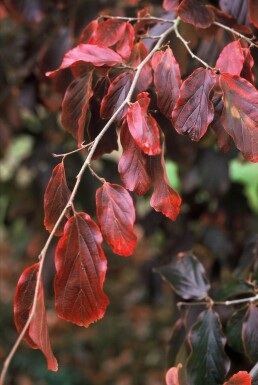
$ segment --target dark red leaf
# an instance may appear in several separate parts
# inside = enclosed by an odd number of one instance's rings
[[[136,142],[138,146],[142,151],[148,155],[158,155],[161,151],[161,147],[160,140],[159,127],[156,121],[147,111],[149,106],[150,101],[149,94],[145,92],[141,92],[137,97],[137,102],[129,104],[127,115],[127,121],[130,132]]]
[[[94,44],[101,47],[110,47],[114,45],[121,39],[122,39],[125,33],[126,26],[126,22],[118,19],[113,18],[109,18],[109,19],[103,21],[98,24],[97,27],[89,41],[90,44]]]
[[[44,293],[42,281],[40,278],[40,282],[36,305],[35,314],[24,337],[27,343],[34,349],[40,349],[45,356],[46,357],[48,369],[54,371],[58,371],[58,365],[56,359],[53,354],[50,343],[47,325],[44,297]],[[19,333],[21,333],[30,315],[32,307],[36,285],[39,267],[39,263],[37,263],[25,269],[20,278],[17,285],[14,301],[14,319],[16,327]]]
[[[151,197],[150,204],[155,210],[162,213],[169,218],[174,221],[175,221],[179,213],[181,203],[181,199],[179,195],[170,185],[167,176],[165,166],[164,157],[162,153],[160,155],[148,157],[148,166],[150,175],[153,182],[154,190]]]
[[[101,246],[102,240],[101,232],[98,227],[93,221],[87,213],[77,213],[68,220],[64,230],[64,234],[58,243],[55,258],[55,264],[57,273],[55,280],[55,305],[58,316],[63,319],[81,326],[87,326],[103,317],[109,301],[103,290],[103,285],[107,267],[107,263],[106,258]]]
[[[170,11],[176,11],[174,10],[178,7],[179,1],[180,0],[163,0],[163,4],[162,5],[165,10],[169,12]]]
[[[235,374],[226,382],[222,385],[251,385],[251,379],[252,379],[249,373],[245,371],[239,371],[239,372]]]
[[[182,1],[177,9],[178,16],[185,22],[194,25],[195,27],[202,28],[207,28],[212,25],[213,21],[214,23],[215,17],[214,12],[209,8],[204,5],[201,4],[195,0],[182,0]]]
[[[222,123],[226,131],[233,139],[237,147],[243,154],[246,159],[253,162],[258,162],[258,148],[257,144],[258,140],[258,92],[253,85],[242,78],[236,75],[233,76],[226,73],[220,74],[220,85],[223,92],[224,107],[222,115]]]
[[[250,304],[249,309],[248,309],[243,323],[242,332],[242,336],[243,344],[246,356],[253,362],[257,362],[258,358],[258,342],[257,344],[258,338],[258,309],[254,304]]]
[[[133,74],[130,72],[124,72],[116,77],[110,85],[107,93],[103,99],[101,103],[100,116],[105,119],[111,118],[125,100],[127,96],[132,83],[133,78]],[[117,115],[116,120],[119,121],[125,116],[128,107],[126,107]]]
[[[44,221],[45,228],[50,232],[52,231],[56,223],[67,203],[70,197],[71,193],[67,185],[65,171],[63,162],[62,162],[56,166],[53,171],[45,192],[44,197],[44,210],[45,214]],[[66,218],[63,218],[55,232],[55,236],[61,236],[63,233],[63,229],[66,222]]]
[[[122,57],[109,48],[103,47],[99,47],[95,45],[89,44],[79,44],[78,46],[71,50],[66,53],[61,64],[59,68],[54,71],[47,72],[46,76],[52,77],[56,75],[59,71],[63,69],[85,64],[91,64],[98,67],[103,65],[112,66],[122,62]]]
[[[126,26],[124,34],[117,44],[116,45],[115,49],[118,54],[126,60],[128,60],[130,57],[133,47],[134,43],[135,35],[134,29],[130,23],[126,23]]]
[[[147,172],[146,157],[141,151],[134,140],[129,131],[128,126],[125,120],[120,131],[120,138],[121,144],[123,148],[123,152],[121,157],[119,161],[118,168],[120,175],[121,180],[127,189],[134,192],[139,195],[144,195],[149,189],[151,185],[151,180]]]
[[[79,40],[79,44],[84,44],[88,43],[92,36],[96,30],[98,25],[98,21],[97,20],[93,20],[84,28],[80,36]]]
[[[166,51],[160,51],[156,52],[152,59],[152,65],[154,72],[154,82],[157,96],[157,100],[158,106],[162,113],[170,120],[172,116],[172,112],[177,101],[179,96],[179,90],[182,84],[179,66],[175,58],[171,49],[167,47]]]
[[[218,95],[212,100],[214,108],[214,119],[212,122],[211,126],[213,129],[217,138],[218,145],[220,149],[224,152],[225,152],[229,151],[232,141],[232,140],[231,136],[227,133],[222,124],[221,119],[221,115],[223,110],[224,104],[221,95]]]
[[[180,89],[179,97],[172,114],[172,119],[174,126],[178,133],[183,134],[188,134],[192,140],[199,141],[206,132],[209,125],[212,121],[214,115],[213,106],[209,98],[210,93],[215,83],[214,76],[208,69],[202,68],[197,68],[183,83]]]
[[[177,367],[173,367],[168,370],[166,374],[166,385],[180,385],[179,379],[179,375],[178,373],[180,368],[182,368],[182,365],[180,364],[178,364]]]
[[[227,72],[233,75],[240,75],[240,74],[242,70],[244,61],[244,57],[243,50],[239,41],[234,41],[225,46],[220,54],[215,66],[220,72]]]
[[[148,89],[152,82],[152,69],[149,61],[143,68],[138,79],[135,91],[135,94],[137,94]],[[148,51],[145,45],[142,41],[141,41],[134,45],[128,64],[131,66],[136,67],[145,59],[148,53]]]
[[[258,4],[257,0],[249,0],[248,3],[248,9],[249,19],[251,22],[256,27],[258,27]]]
[[[135,210],[131,196],[125,188],[119,185],[107,183],[104,183],[102,187],[97,190],[96,195],[96,204],[98,221],[99,221],[102,233],[105,239],[112,249],[114,253],[125,256],[128,256],[132,254],[137,243],[137,238],[133,231],[133,227],[135,219]]]
[[[240,76],[244,78],[251,83],[254,84],[254,74],[252,70],[252,69],[254,65],[254,60],[251,54],[250,49],[251,48],[242,48],[242,49],[244,56],[244,61],[242,70]]]
[[[67,89],[62,103],[62,109],[61,122],[65,129],[72,134],[75,139],[76,137],[78,144],[79,148],[84,140],[84,131],[86,122],[86,118],[89,105],[89,101],[93,94],[92,87],[92,71],[85,74],[85,76],[74,79]]]

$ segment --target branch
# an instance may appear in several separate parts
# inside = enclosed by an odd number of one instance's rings
[[[258,301],[258,294],[254,295],[256,296],[251,297],[238,299],[234,300],[218,301],[213,301],[210,297],[209,300],[200,302],[178,302],[177,305],[179,308],[183,306],[193,306],[206,305],[204,306],[211,305],[217,305],[232,306],[237,304],[246,303],[252,303]]]
[[[134,78],[126,98],[103,128],[92,144],[92,146],[76,178],[76,182],[72,191],[70,198],[58,219],[43,248],[38,257],[39,259],[39,268],[33,301],[29,317],[23,329],[11,350],[4,363],[0,379],[0,385],[4,385],[6,375],[12,359],[29,327],[30,324],[35,314],[41,276],[46,255],[47,252],[54,235],[68,208],[72,206],[76,195],[84,172],[88,166],[89,166],[94,153],[99,143],[103,136],[119,114],[130,101],[141,72],[145,64],[150,60],[153,55],[161,46],[166,37],[176,28],[179,23],[180,19],[178,18],[173,21],[173,25],[169,28],[161,35],[159,40],[143,61],[136,68],[136,70]]]
[[[235,30],[223,24],[216,21],[215,20],[213,24],[229,32],[230,32],[235,35],[248,42],[252,48],[252,46],[255,46],[257,49],[258,47],[258,45],[254,43],[253,42],[253,38],[249,38]]]

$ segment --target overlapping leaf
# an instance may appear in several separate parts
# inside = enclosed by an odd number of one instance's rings
[[[234,41],[225,46],[221,52],[215,66],[220,72],[225,72],[229,73],[233,75],[240,75],[241,71],[242,71],[243,65],[245,59],[244,55],[243,50],[239,41]]]
[[[257,362],[258,358],[258,309],[255,305],[251,304],[248,309],[244,320],[242,331],[242,336],[244,349],[245,353],[249,359],[253,362]]]
[[[135,92],[133,92],[137,95],[139,93],[148,89],[152,82],[152,69],[150,63],[151,62],[147,62],[144,66],[141,71],[135,88]],[[135,44],[134,44],[130,58],[128,63],[130,66],[137,67],[146,57],[148,53],[148,50],[145,44],[141,41]]]
[[[64,230],[64,234],[58,243],[55,258],[56,273],[55,284],[55,303],[58,316],[63,319],[81,326],[87,326],[103,317],[109,300],[103,290],[103,285],[107,267],[107,261],[101,246],[102,240],[101,232],[98,227],[93,221],[87,213],[76,213],[67,223]]]
[[[258,4],[256,0],[249,0],[248,3],[248,12],[250,21],[251,21],[257,29],[258,26]]]
[[[97,190],[96,195],[96,202],[97,214],[103,236],[112,249],[113,252],[124,256],[128,256],[132,254],[137,242],[137,238],[133,230],[133,226],[135,219],[135,211],[132,199],[127,190],[121,186],[116,184],[105,183],[102,187]]]
[[[242,338],[242,330],[244,318],[246,314],[247,310],[246,306],[236,311],[235,311],[228,321],[227,324],[226,332],[227,340],[228,345],[235,350],[240,353],[244,353],[244,350]]]
[[[230,366],[230,362],[224,350],[226,340],[222,333],[220,320],[217,313],[209,309],[201,313],[197,321],[191,330],[189,337],[191,348],[191,352],[187,364],[187,377],[189,385],[202,385],[208,382],[211,385],[215,385],[223,383],[225,376],[228,371]]]
[[[210,26],[211,26],[215,19],[215,16],[212,10],[204,5],[201,4],[195,0],[182,0],[182,1],[177,9],[178,16],[185,22],[194,25],[195,27],[202,28],[206,28]]]
[[[244,79],[236,75],[234,76],[226,73],[220,75],[220,85],[223,92],[224,106],[222,117],[222,123],[226,131],[233,139],[237,147],[243,154],[246,159],[253,162],[258,162],[258,156],[258,92],[253,85],[248,82]]]
[[[148,93],[145,92],[138,94],[136,103],[131,103],[129,107],[128,106],[127,119],[128,127],[131,134],[136,142],[138,146],[145,154],[150,155],[158,155],[161,151],[161,147],[160,140],[159,127],[155,119],[148,113],[148,109],[150,100]]]
[[[175,11],[179,3],[179,0],[163,0],[163,5],[162,3],[163,8],[167,11]]]
[[[148,157],[148,164],[149,174],[152,180],[154,189],[151,197],[150,204],[156,211],[160,212],[171,220],[175,221],[180,211],[181,199],[179,195],[170,185],[167,176],[165,167],[164,156],[165,155],[161,154],[160,155]]]
[[[192,299],[197,300],[201,300],[207,296],[210,285],[206,277],[205,272],[203,266],[192,253],[179,253],[172,261],[169,265],[164,266],[158,269],[158,271],[164,280],[166,280],[177,294],[181,297],[186,300]]]
[[[245,371],[239,371],[239,372],[235,374],[226,382],[222,385],[251,385],[251,381],[252,379],[250,375],[250,374]]]
[[[67,68],[73,67],[84,64],[91,64],[97,67],[105,65],[109,66],[113,66],[117,64],[122,62],[122,57],[111,49],[106,47],[98,47],[97,45],[87,44],[80,44],[74,48],[66,53],[61,64],[59,68],[54,71],[47,72],[46,76],[54,77],[60,70]]]
[[[169,341],[168,360],[168,364],[172,366],[176,364],[177,357],[181,347],[183,344],[185,340],[186,334],[186,328],[182,319],[183,318],[179,318],[174,325],[172,330],[172,334]]]
[[[45,215],[44,220],[44,224],[47,230],[50,232],[52,231],[58,219],[66,205],[70,197],[71,193],[67,185],[65,171],[63,162],[62,162],[56,166],[53,171],[50,179],[44,194],[44,209]],[[63,229],[67,218],[63,218],[55,232],[55,235],[59,236],[63,234]]]
[[[201,68],[197,68],[183,83],[180,89],[179,97],[172,114],[172,119],[174,126],[178,133],[183,134],[188,134],[192,140],[197,141],[206,133],[208,126],[213,121],[214,113],[213,106],[209,98],[210,93],[214,85],[214,75],[207,69]]]
[[[124,72],[116,77],[110,85],[107,93],[103,99],[101,103],[101,107],[100,112],[101,117],[105,119],[109,119],[119,108],[126,98],[129,90],[131,86],[133,79],[133,74],[130,72]],[[125,116],[127,110],[127,106],[116,116],[116,120],[119,121]]]
[[[121,144],[123,148],[123,152],[118,164],[118,168],[120,175],[121,180],[127,189],[134,192],[139,195],[144,195],[149,189],[151,185],[151,180],[148,174],[147,169],[147,162],[146,157],[139,148],[130,133],[128,127],[126,120],[125,120],[121,128],[120,133],[120,138]]]
[[[58,371],[58,365],[56,359],[53,354],[50,343],[47,325],[45,306],[44,299],[44,294],[42,281],[40,278],[40,282],[35,311],[35,314],[24,337],[27,343],[34,349],[40,349],[45,356],[47,363],[48,369],[54,371]],[[37,263],[25,269],[20,278],[17,285],[14,301],[14,318],[16,327],[19,333],[21,333],[30,315],[32,308],[36,285],[37,278],[39,267],[39,263]]]
[[[92,71],[89,71],[85,76],[74,79],[67,89],[63,99],[62,105],[62,109],[61,122],[65,129],[69,132],[76,138],[78,143],[79,148],[84,139],[84,132],[86,121],[86,117],[89,105],[89,101],[93,94],[92,87]]]
[[[109,18],[109,19],[99,22],[92,35],[90,39],[89,40],[89,44],[93,44],[102,47],[109,47],[114,46],[117,42],[123,38],[125,31],[126,26],[126,22],[115,18]]]
[[[242,48],[242,49],[244,56],[244,61],[242,70],[240,76],[244,78],[251,83],[254,84],[254,74],[252,70],[252,69],[254,66],[254,60],[251,54],[250,49],[251,48]]]
[[[179,95],[179,90],[182,84],[179,66],[175,58],[171,49],[167,47],[166,51],[159,51],[155,53],[152,59],[152,65],[154,72],[154,82],[157,96],[157,100],[158,106],[162,113],[169,119],[171,119],[173,109],[178,99]]]
[[[224,104],[221,95],[217,95],[212,99],[214,110],[214,118],[211,124],[211,126],[213,129],[217,138],[218,145],[221,150],[225,152],[229,151],[232,142],[232,138],[231,137],[224,128],[221,121],[221,115],[223,110]]]
[[[133,26],[128,22],[127,21],[123,37],[120,40],[117,44],[115,48],[116,52],[123,58],[126,60],[128,60],[129,59],[133,48],[135,36],[135,34]]]

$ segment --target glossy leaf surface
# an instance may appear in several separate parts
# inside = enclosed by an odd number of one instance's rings
[[[220,72],[225,72],[229,73],[233,75],[240,75],[241,71],[242,71],[243,65],[245,59],[244,57],[243,50],[239,41],[234,41],[225,46],[221,52],[215,66]]]
[[[172,261],[169,265],[164,266],[158,269],[158,271],[164,280],[167,281],[174,291],[181,297],[186,300],[192,299],[197,300],[201,300],[207,296],[210,285],[206,277],[204,267],[197,259],[193,254],[187,253],[179,253]]]
[[[201,4],[195,0],[182,0],[177,10],[178,16],[185,22],[194,25],[195,27],[202,28],[206,28],[210,26],[214,22],[215,18],[213,11],[204,5]]]
[[[53,354],[50,343],[47,324],[42,280],[40,278],[40,282],[36,305],[35,314],[24,337],[27,343],[34,349],[40,349],[45,356],[47,363],[48,369],[54,371],[58,371],[58,365],[56,359]],[[19,333],[21,333],[27,321],[31,311],[33,302],[37,278],[39,267],[39,263],[37,263],[25,269],[20,278],[17,285],[14,301],[14,319],[16,327]]]
[[[225,129],[233,139],[237,147],[243,154],[246,159],[253,162],[258,162],[258,148],[257,144],[258,140],[258,92],[253,85],[248,82],[244,79],[238,76],[234,76],[225,73],[220,75],[220,84],[223,92],[224,106],[222,117],[222,123]]]
[[[45,228],[50,232],[52,231],[58,219],[66,205],[70,197],[71,193],[67,185],[65,171],[63,162],[62,162],[56,166],[53,171],[45,192],[44,197],[44,210],[45,214],[44,221]],[[55,230],[55,235],[59,236],[63,234],[63,229],[67,218],[63,218],[60,223],[56,231]]]
[[[209,98],[210,93],[214,85],[214,78],[212,74],[209,70],[202,68],[197,68],[183,83],[180,89],[179,98],[176,104],[172,115],[172,119],[174,126],[178,133],[183,134],[188,134],[192,140],[199,141],[206,132],[209,124],[212,122],[214,115],[213,105]]]
[[[93,221],[87,213],[76,213],[67,223],[64,230],[64,234],[58,243],[55,258],[56,273],[55,284],[55,303],[58,316],[63,319],[81,326],[87,326],[103,317],[109,300],[103,290],[103,285],[107,267],[107,261],[101,246],[102,240],[101,232],[98,227]]]
[[[201,313],[197,321],[191,330],[189,337],[191,348],[191,353],[187,363],[187,377],[189,385],[202,385],[208,382],[211,385],[215,385],[223,383],[225,376],[228,371],[230,366],[230,362],[224,350],[225,343],[226,341],[222,333],[220,320],[217,313],[212,310],[206,310]]]
[[[127,121],[129,130],[131,134],[136,142],[138,146],[145,154],[150,155],[156,155],[160,153],[161,149],[159,129],[158,125],[155,119],[148,113],[148,109],[150,100],[148,93],[145,92],[138,94],[136,103],[131,103],[128,108],[127,117]]]
[[[120,138],[121,144],[123,148],[123,152],[118,164],[118,170],[120,174],[120,177],[124,185],[128,190],[133,191],[138,195],[144,195],[149,189],[151,185],[151,180],[148,174],[147,169],[147,160],[145,154],[143,154],[130,133],[128,127],[126,120],[121,128],[120,133]]]
[[[133,227],[135,219],[135,210],[131,196],[125,188],[116,184],[104,183],[102,187],[97,190],[96,195],[96,202],[97,214],[103,236],[112,249],[113,252],[124,256],[128,256],[132,254],[137,242],[137,238],[133,231]]]

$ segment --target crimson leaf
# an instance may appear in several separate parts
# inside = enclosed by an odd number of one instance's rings
[[[53,354],[50,343],[47,325],[44,297],[44,293],[42,281],[40,278],[39,288],[36,305],[35,314],[24,337],[27,343],[34,349],[40,349],[45,356],[47,361],[48,369],[54,371],[58,371],[58,365],[56,359]],[[39,263],[37,263],[25,269],[19,279],[16,290],[14,301],[14,319],[16,327],[19,333],[21,333],[31,313],[39,267]]]
[[[110,18],[106,20],[101,22],[100,22],[89,40],[89,44],[94,44],[101,47],[109,47],[115,45],[124,35],[126,26],[126,22],[114,18]]]
[[[125,30],[124,35],[116,45],[115,49],[118,54],[126,60],[128,60],[131,54],[133,47],[135,36],[135,34],[133,26],[128,22],[127,21]]]
[[[137,144],[140,149],[145,153],[149,155],[156,155],[161,152],[161,148],[159,131],[159,127],[155,119],[148,113],[148,109],[150,101],[149,94],[146,92],[141,92],[137,97],[137,102],[129,104],[127,115],[127,121],[130,132]]]
[[[128,256],[132,254],[137,242],[137,238],[133,231],[133,226],[135,219],[135,212],[133,202],[131,197],[126,189],[119,185],[107,183],[104,183],[102,187],[97,190],[96,195],[96,200],[97,214],[103,236],[112,249],[113,252],[124,256]]]
[[[212,99],[214,110],[214,120],[212,121],[211,126],[213,129],[217,138],[218,145],[220,149],[224,152],[230,151],[229,150],[231,145],[232,139],[230,135],[226,132],[222,124],[221,120],[221,116],[224,105],[221,95],[217,95]]]
[[[209,8],[204,5],[200,4],[195,0],[182,0],[182,1],[177,9],[178,16],[185,22],[194,25],[195,27],[202,28],[206,28],[210,26],[211,26],[215,19],[215,16],[213,11]]]
[[[222,383],[227,372],[228,372],[230,366],[230,362],[224,351],[224,347],[226,340],[222,333],[220,320],[218,314],[210,309],[202,312],[199,316],[197,321],[191,330],[189,337],[189,341],[191,346],[191,352],[187,364],[187,377],[189,385],[204,385],[208,380],[209,385],[216,385]]]
[[[163,5],[162,3],[163,8],[167,11],[175,11],[175,10],[177,7],[179,3],[179,0],[163,0]]]
[[[120,133],[120,139],[123,150],[122,156],[121,156],[119,161],[118,168],[120,175],[121,180],[127,189],[134,192],[139,195],[144,195],[149,189],[151,185],[151,180],[147,172],[147,164],[146,157],[139,148],[130,133],[128,127],[126,120],[125,120],[121,128]]]
[[[63,162],[62,162],[56,166],[53,171],[45,192],[44,197],[44,209],[45,215],[44,220],[44,224],[47,230],[50,232],[52,231],[58,219],[66,205],[70,197],[71,193],[67,185],[65,171]],[[63,218],[60,223],[55,233],[56,236],[61,236],[63,233],[63,229],[67,218]]]
[[[55,256],[55,264],[57,272],[55,280],[55,303],[58,316],[63,319],[81,326],[89,326],[89,324],[102,318],[105,312],[109,301],[103,290],[103,285],[107,267],[107,261],[101,246],[102,238],[99,228],[93,221],[87,213],[77,213],[68,220],[64,230],[64,234],[58,243]]]
[[[233,75],[240,75],[241,72],[243,67],[244,59],[244,55],[243,50],[239,41],[234,41],[225,46],[221,52],[215,66],[220,72],[227,72]]]
[[[246,356],[253,362],[256,362],[258,359],[258,309],[255,305],[251,304],[248,309],[245,317],[242,330],[242,334],[243,344]]]
[[[254,24],[255,27],[258,27],[258,4],[256,0],[249,0],[248,3],[248,12],[250,21]]]
[[[233,139],[237,147],[243,154],[246,159],[253,162],[258,162],[258,148],[257,144],[258,140],[258,92],[253,85],[237,75],[233,76],[226,73],[220,74],[220,85],[223,92],[224,106],[222,117],[222,123],[226,131]]]
[[[47,72],[46,76],[54,77],[60,70],[80,65],[85,63],[89,64],[89,63],[97,67],[105,65],[109,66],[113,66],[117,64],[122,62],[122,57],[109,48],[103,47],[98,47],[97,45],[87,44],[80,44],[74,48],[66,53],[61,64],[59,68],[54,71]]]
[[[212,122],[214,114],[213,106],[209,98],[210,93],[214,85],[214,75],[207,69],[201,68],[197,68],[183,83],[180,89],[179,97],[172,114],[172,119],[174,126],[178,133],[183,134],[189,134],[190,138],[195,141],[199,141],[206,132],[209,124]]]
[[[254,60],[251,54],[250,49],[251,48],[242,48],[244,56],[244,59],[243,68],[241,72],[240,76],[244,78],[251,83],[254,84],[254,74],[252,70],[252,69],[254,65]]]
[[[235,374],[226,382],[222,385],[251,385],[251,381],[252,379],[250,375],[250,374],[245,371],[239,371],[239,372]]]
[[[179,378],[179,369],[183,366],[180,364],[178,364],[177,367],[173,367],[168,370],[166,374],[166,385],[180,385]]]
[[[179,253],[172,261],[169,265],[164,266],[158,269],[158,271],[164,280],[168,282],[174,291],[181,297],[186,300],[192,299],[197,300],[201,300],[206,297],[209,289],[210,285],[206,277],[204,267],[197,259],[193,254],[189,253]]]
[[[88,109],[90,99],[93,95],[92,88],[92,71],[89,71],[85,76],[74,79],[67,89],[62,103],[62,109],[61,122],[66,130],[72,134],[76,138],[78,143],[79,148],[84,139],[84,131],[86,120],[86,116]]]
[[[158,106],[162,113],[169,119],[171,119],[173,109],[179,96],[179,90],[182,84],[179,66],[175,58],[171,49],[167,47],[166,51],[160,51],[156,52],[152,59],[152,65],[154,72],[154,82],[157,96],[157,100]]]
[[[152,71],[151,67],[150,62],[149,62],[144,65],[144,66],[140,73],[135,89],[135,94],[137,94],[143,91],[147,90],[152,82]],[[136,67],[145,59],[148,54],[148,50],[145,44],[141,41],[134,45],[128,64],[131,66]]]

